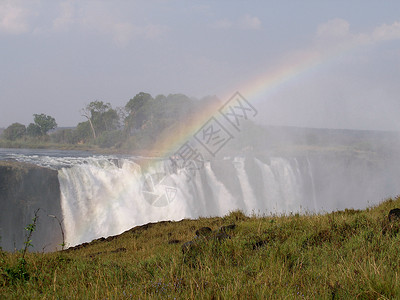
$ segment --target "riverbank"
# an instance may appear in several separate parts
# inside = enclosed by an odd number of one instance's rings
[[[116,147],[105,148],[90,144],[59,144],[47,142],[42,142],[38,141],[37,143],[28,143],[21,141],[7,141],[0,138],[0,148],[9,149],[41,149],[54,150],[71,151],[81,151],[90,152],[94,154],[115,155],[124,155],[141,156],[158,157],[162,154],[158,151],[150,150],[131,150],[115,148]]]

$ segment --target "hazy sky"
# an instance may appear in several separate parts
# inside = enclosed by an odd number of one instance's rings
[[[196,97],[216,95],[222,98],[239,90],[259,111],[258,118],[266,124],[342,128],[400,130],[400,1],[211,1],[88,1],[0,0],[0,127],[5,127],[14,122],[31,123],[33,113],[45,113],[55,117],[60,126],[72,126],[85,119],[80,116],[79,110],[94,99],[109,102],[114,106],[122,106],[136,94],[142,91],[157,94],[181,93]],[[253,95],[253,83],[265,84],[261,94]],[[278,76],[274,84],[268,78]],[[279,77],[284,69],[288,74]]]

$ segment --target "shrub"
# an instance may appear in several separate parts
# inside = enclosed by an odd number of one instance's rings
[[[6,128],[3,133],[3,137],[8,140],[14,141],[15,140],[23,137],[26,133],[26,129],[25,125],[18,123],[13,123],[13,124]]]

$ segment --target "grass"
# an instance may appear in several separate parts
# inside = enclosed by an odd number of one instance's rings
[[[93,145],[83,144],[61,144],[48,141],[34,140],[35,139],[23,140],[11,141],[0,138],[0,148],[4,148],[27,149],[47,149],[70,150],[74,150],[89,151],[96,150],[99,148]]]
[[[240,212],[233,212],[223,218],[201,218],[197,220],[184,220],[177,222],[162,222],[134,228],[118,236],[94,241],[84,246],[52,253],[26,253],[24,271],[28,273],[29,277],[14,276],[10,269],[18,267],[21,254],[0,252],[0,298],[11,299],[173,299],[263,299],[267,298],[292,299],[391,299],[400,297],[400,221],[389,223],[387,216],[390,209],[400,206],[400,196],[365,210],[347,210],[321,215],[298,215],[262,217],[246,217]],[[183,256],[180,245],[193,238],[196,230],[204,226],[214,229],[233,223],[238,226],[230,234],[231,238],[222,241],[202,240]]]

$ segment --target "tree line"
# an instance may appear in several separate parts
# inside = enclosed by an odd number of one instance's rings
[[[57,123],[53,117],[43,114],[34,114],[34,123],[30,123],[27,127],[25,125],[18,123],[14,123],[7,127],[2,134],[3,138],[13,141],[19,139],[23,138],[25,136],[33,137],[46,136],[49,131],[54,129],[57,127]]]
[[[215,100],[215,97],[208,97],[198,100],[182,94],[159,95],[154,97],[148,93],[140,92],[128,101],[124,107],[113,108],[111,104],[101,101],[93,101],[81,109],[80,113],[84,121],[77,124],[75,128],[56,130],[57,124],[54,118],[45,114],[33,114],[34,120],[28,126],[18,123],[14,123],[4,130],[1,138],[12,141],[36,139],[62,144],[93,144],[102,147],[111,147],[133,149],[146,148],[156,141],[159,135],[168,128],[176,126],[184,126],[181,121],[197,110],[202,105],[211,100]]]

